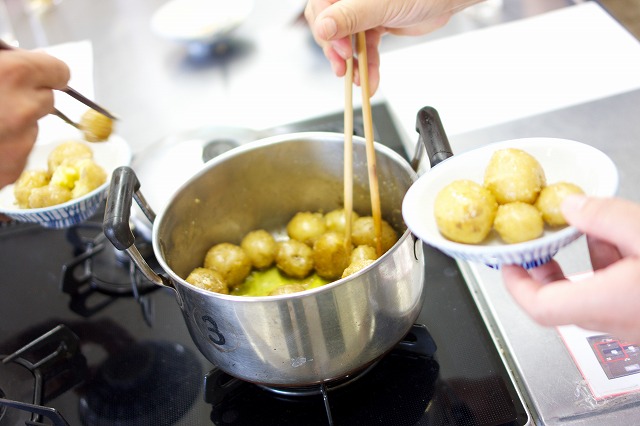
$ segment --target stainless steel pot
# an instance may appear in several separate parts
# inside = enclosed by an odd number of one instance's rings
[[[370,266],[356,274],[319,288],[285,296],[243,297],[206,292],[187,283],[184,279],[192,269],[201,265],[206,251],[214,244],[221,242],[238,243],[249,231],[261,228],[277,234],[295,213],[301,211],[328,211],[343,206],[343,135],[331,133],[298,133],[272,137],[243,145],[213,159],[175,193],[164,211],[156,218],[144,201],[132,169],[122,168],[114,172],[105,215],[105,233],[118,249],[127,251],[140,269],[155,283],[174,289],[191,336],[202,353],[222,370],[237,378],[266,385],[297,386],[320,383],[349,375],[369,365],[401,340],[415,321],[423,304],[424,264],[422,245],[406,228],[402,221],[401,208],[403,196],[418,175],[404,159],[383,145],[376,144],[376,157],[383,217],[402,234],[396,245]],[[166,275],[157,275],[144,261],[137,251],[128,224],[132,196],[153,222],[152,241],[155,255]],[[354,137],[354,209],[362,214],[371,214],[364,139]]]

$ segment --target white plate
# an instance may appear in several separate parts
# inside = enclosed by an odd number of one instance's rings
[[[505,244],[492,232],[485,243],[476,245],[457,243],[449,240],[442,236],[437,227],[433,209],[435,197],[442,188],[457,179],[470,179],[482,185],[486,167],[493,153],[498,150],[511,147],[522,149],[536,158],[543,167],[548,184],[563,181],[574,183],[579,186],[590,196],[614,196],[618,187],[618,174],[616,166],[609,157],[602,152],[588,145],[570,140],[550,138],[526,138],[495,143],[451,157],[425,173],[408,190],[403,201],[403,217],[408,228],[419,238],[426,243],[457,259],[484,263],[497,269],[503,264],[520,264],[527,268],[538,266],[548,261],[564,246],[578,238],[582,234],[575,228],[570,226],[558,229],[546,227],[543,236],[531,241],[514,244]]]
[[[245,21],[253,9],[253,0],[173,0],[166,3],[155,12],[151,20],[151,28],[156,34],[169,39],[177,41],[195,43],[210,43],[233,30]]]
[[[104,184],[87,194],[83,196],[55,206],[33,209],[23,209],[18,207],[15,202],[14,191],[14,184],[8,185],[0,190],[0,212],[18,221],[38,223],[43,226],[53,228],[65,228],[84,221],[96,212],[101,202],[105,199],[112,173],[117,167],[131,164],[131,149],[124,139],[116,135],[111,135],[108,141],[96,143],[84,142],[92,149],[95,162],[107,171],[107,180]],[[25,170],[31,170],[46,169],[48,157],[52,150],[62,142],[73,139],[83,142],[80,138],[69,138],[35,145],[30,155]]]

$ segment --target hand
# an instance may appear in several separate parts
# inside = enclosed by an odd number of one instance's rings
[[[0,50],[0,188],[15,181],[19,176],[25,166],[27,158],[36,139],[38,131],[37,120],[53,111],[54,99],[52,89],[61,89],[65,87],[70,77],[70,71],[65,63],[45,53],[15,49],[17,50]]]
[[[507,288],[514,298],[533,319],[540,324],[550,326],[572,324],[588,329],[608,332],[620,338],[640,343],[640,323],[637,316],[640,311],[640,204],[617,198],[606,199],[571,196],[566,199],[561,209],[568,222],[586,234],[594,273],[589,277],[574,282],[567,280],[558,264],[554,260],[528,272],[518,266],[504,266],[502,274]]]
[[[428,33],[445,25],[454,13],[481,0],[309,0],[305,10],[305,15],[316,41],[322,48],[336,75],[342,77],[346,69],[345,60],[353,56],[351,36],[359,32],[366,31],[366,40],[370,94],[373,95],[377,89],[380,77],[379,72],[380,58],[378,48],[383,34],[387,32],[398,35],[420,35]],[[354,60],[354,83],[359,84],[358,64]]]

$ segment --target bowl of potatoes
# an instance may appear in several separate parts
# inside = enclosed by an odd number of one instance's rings
[[[418,238],[456,259],[483,263],[498,270],[502,264],[517,264],[529,269],[548,262],[563,247],[580,237],[581,233],[574,227],[567,224],[559,208],[566,195],[577,194],[605,197],[615,195],[618,185],[618,174],[616,166],[608,156],[590,145],[570,140],[554,138],[525,138],[494,143],[448,158],[420,177],[408,191],[403,201],[403,217],[408,227]]]
[[[36,223],[46,228],[66,228],[82,222],[95,214],[106,196],[111,174],[116,167],[130,164],[131,152],[129,145],[120,137],[112,135],[105,142],[91,143],[79,138],[54,141],[35,145],[30,155],[24,171],[15,183],[0,189],[0,213],[5,215],[16,221]]]

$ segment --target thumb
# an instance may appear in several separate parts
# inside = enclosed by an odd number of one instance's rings
[[[621,253],[640,254],[640,205],[620,198],[601,198],[572,195],[565,198],[562,207],[562,212],[568,222],[581,231],[589,235],[608,242],[618,247]]]
[[[353,34],[371,29],[381,25],[384,23],[389,2],[365,2],[357,0],[340,0],[325,9],[320,13],[315,22],[315,32],[318,38],[328,41],[340,39]]]

